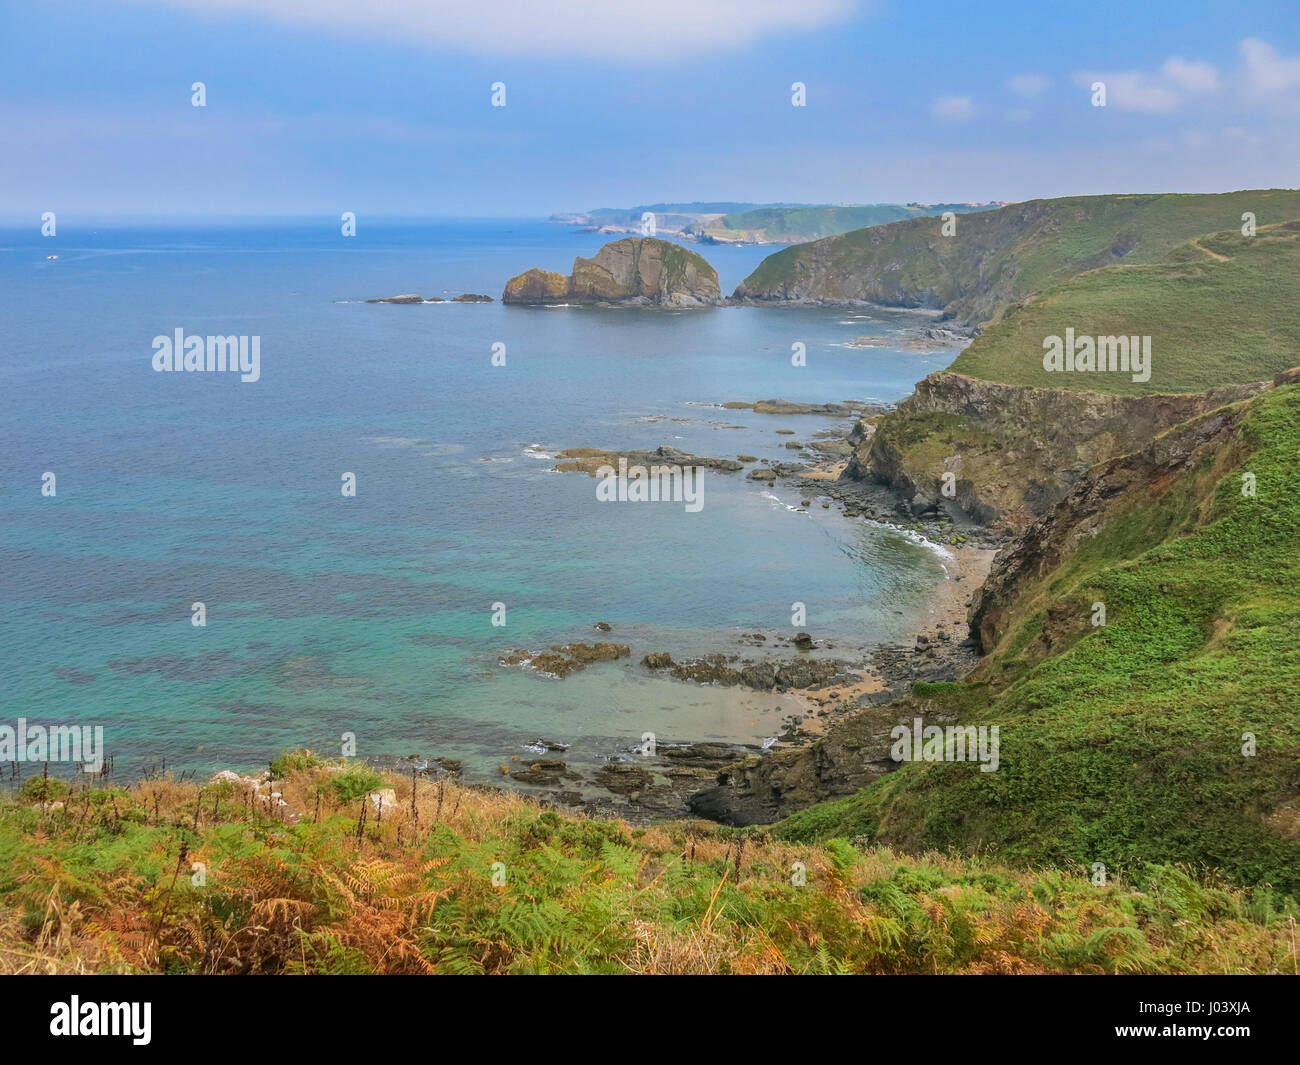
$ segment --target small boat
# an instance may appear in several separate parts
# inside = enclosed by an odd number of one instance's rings
[[[60,257],[57,255],[48,255],[46,260],[56,260]]]

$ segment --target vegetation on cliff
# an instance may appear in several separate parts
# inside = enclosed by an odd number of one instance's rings
[[[640,233],[650,215],[658,235],[723,243],[796,243],[910,218],[939,215],[947,211],[962,213],[991,209],[993,204],[880,204],[841,206],[773,203],[767,204],[712,202],[648,204],[629,208],[601,208],[583,212],[551,216],[553,221],[583,225],[604,233]]]
[[[571,275],[567,276],[549,271],[531,269],[509,280],[503,295],[503,302],[519,304],[553,303],[557,302],[687,306],[716,304],[722,300],[716,272],[701,255],[670,241],[632,237],[606,244],[593,258],[576,257]]]
[[[1260,228],[1251,238],[1234,231],[1200,237],[1182,244],[1155,263],[1106,267],[1081,274],[1011,308],[959,355],[948,371],[928,376],[896,411],[880,419],[874,437],[858,447],[848,476],[883,479],[927,507],[940,500],[940,478],[954,473],[957,491],[952,501],[971,517],[1019,531],[1061,499],[1090,465],[1146,445],[1155,435],[1203,411],[1244,397],[1250,382],[1266,381],[1295,362],[1300,348],[1300,301],[1293,295],[1300,272],[1300,222]],[[1045,337],[1065,337],[1067,329],[1082,337],[1151,337],[1149,380],[1135,381],[1131,372],[1048,372],[1043,366]]]
[[[1081,274],[1011,309],[959,355],[949,370],[985,380],[1044,388],[1079,389],[1124,395],[1199,392],[1224,384],[1264,380],[1296,363],[1300,346],[1300,221],[1260,228],[1254,236],[1242,236],[1238,229],[1199,237],[1176,247],[1157,262],[1104,268]],[[1044,337],[1063,335],[1066,328],[1087,336],[1151,336],[1152,352],[1150,380],[1135,383],[1131,374],[1116,372],[1049,372],[1043,368]]]
[[[969,763],[908,763],[854,795],[799,812],[777,826],[780,837],[800,841],[857,836],[903,849],[950,848],[1015,862],[1100,863],[1121,876],[1151,860],[1211,866],[1232,881],[1300,892],[1300,603],[1295,545],[1300,542],[1300,499],[1295,490],[1295,462],[1300,450],[1300,385],[1284,385],[1172,429],[1143,452],[1105,462],[997,562],[972,618],[990,653],[976,672],[960,683],[919,687],[906,711],[1001,727],[1001,767],[985,774]],[[1095,625],[1096,604],[1104,604],[1104,625]]]
[[[906,219],[939,216],[946,212],[961,214],[993,209],[993,205],[955,204],[881,204],[850,206],[776,206],[759,208],[739,213],[731,213],[691,228],[707,239],[719,242],[771,243],[800,243],[845,233],[859,228],[882,225]]]
[[[969,326],[995,319],[1006,307],[1077,274],[1108,265],[1153,263],[1193,237],[1241,225],[1241,215],[1250,211],[1260,227],[1300,217],[1300,191],[1274,189],[1215,194],[1106,195],[1029,201],[958,218],[953,236],[943,236],[937,219],[923,218],[864,229],[782,250],[766,258],[736,290],[736,297],[768,301],[801,300],[864,300],[887,305],[939,309]]]
[[[1231,889],[1167,865],[1134,869],[1132,878],[1094,887],[1084,869],[1015,871],[981,860],[928,855],[910,858],[841,840],[802,845],[700,824],[669,824],[645,829],[561,815],[514,796],[421,780],[412,805],[410,778],[326,765],[299,753],[277,762],[276,799],[258,798],[227,781],[198,786],[157,778],[126,789],[80,790],[59,804],[0,802],[0,972],[273,973],[1045,973],[1296,972],[1295,907],[1271,892]],[[382,811],[364,793],[382,784],[393,789]]]

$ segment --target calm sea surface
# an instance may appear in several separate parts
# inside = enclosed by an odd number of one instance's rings
[[[790,632],[791,603],[807,604],[807,629],[847,654],[914,629],[943,558],[897,531],[863,524],[735,474],[705,473],[703,506],[598,503],[592,478],[549,472],[558,448],[672,446],[701,455],[791,458],[783,444],[836,424],[824,418],[767,416],[710,406],[732,400],[895,400],[952,357],[850,344],[857,335],[892,333],[912,320],[884,313],[734,307],[684,312],[459,304],[396,306],[361,302],[397,293],[499,295],[507,278],[533,265],[565,271],[608,239],[530,220],[365,224],[354,239],[341,238],[336,221],[188,226],[60,224],[58,237],[42,239],[37,228],[0,231],[0,592],[3,723],[102,724],[120,770],[165,759],[173,769],[254,768],[287,746],[336,751],[342,732],[356,733],[358,753],[463,757],[470,778],[484,779],[538,735],[575,744],[570,758],[593,761],[654,731],[663,739],[761,739],[775,734],[788,706],[775,696],[694,686],[649,676],[636,664],[645,652],[738,651],[741,632]],[[261,337],[261,380],[242,384],[235,375],[154,373],[152,338],[175,331]],[[555,681],[497,665],[501,650],[599,638],[630,643],[633,658]],[[772,249],[702,247],[728,292]],[[807,367],[790,366],[792,343],[807,345]],[[342,473],[356,474],[356,498],[341,496]],[[192,603],[205,603],[207,627],[191,625]],[[41,496],[44,472],[56,473],[57,495]],[[506,604],[506,626],[492,626],[493,603]],[[493,344],[506,345],[506,367],[491,365]]]

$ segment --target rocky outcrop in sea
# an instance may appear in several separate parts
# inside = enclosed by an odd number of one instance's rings
[[[632,237],[605,245],[592,259],[576,257],[571,275],[533,268],[509,280],[502,297],[504,303],[528,305],[583,304],[680,307],[711,306],[723,302],[716,272],[700,255],[668,240]]]

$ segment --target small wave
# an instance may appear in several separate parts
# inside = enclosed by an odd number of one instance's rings
[[[801,508],[786,503],[775,495],[767,491],[762,491],[761,496],[774,504],[791,512],[800,512]]]
[[[893,531],[930,551],[938,557],[944,559],[955,560],[955,554],[945,546],[929,539],[917,531],[886,523],[873,520],[869,520],[870,524]]]
[[[558,674],[542,669],[534,664],[534,659],[530,658],[524,658],[513,664],[518,666],[520,670],[532,673],[541,677],[557,680],[561,679]]]
[[[522,451],[523,455],[533,458],[545,460],[552,460],[556,457],[555,454],[544,449],[540,443],[525,446]]]

